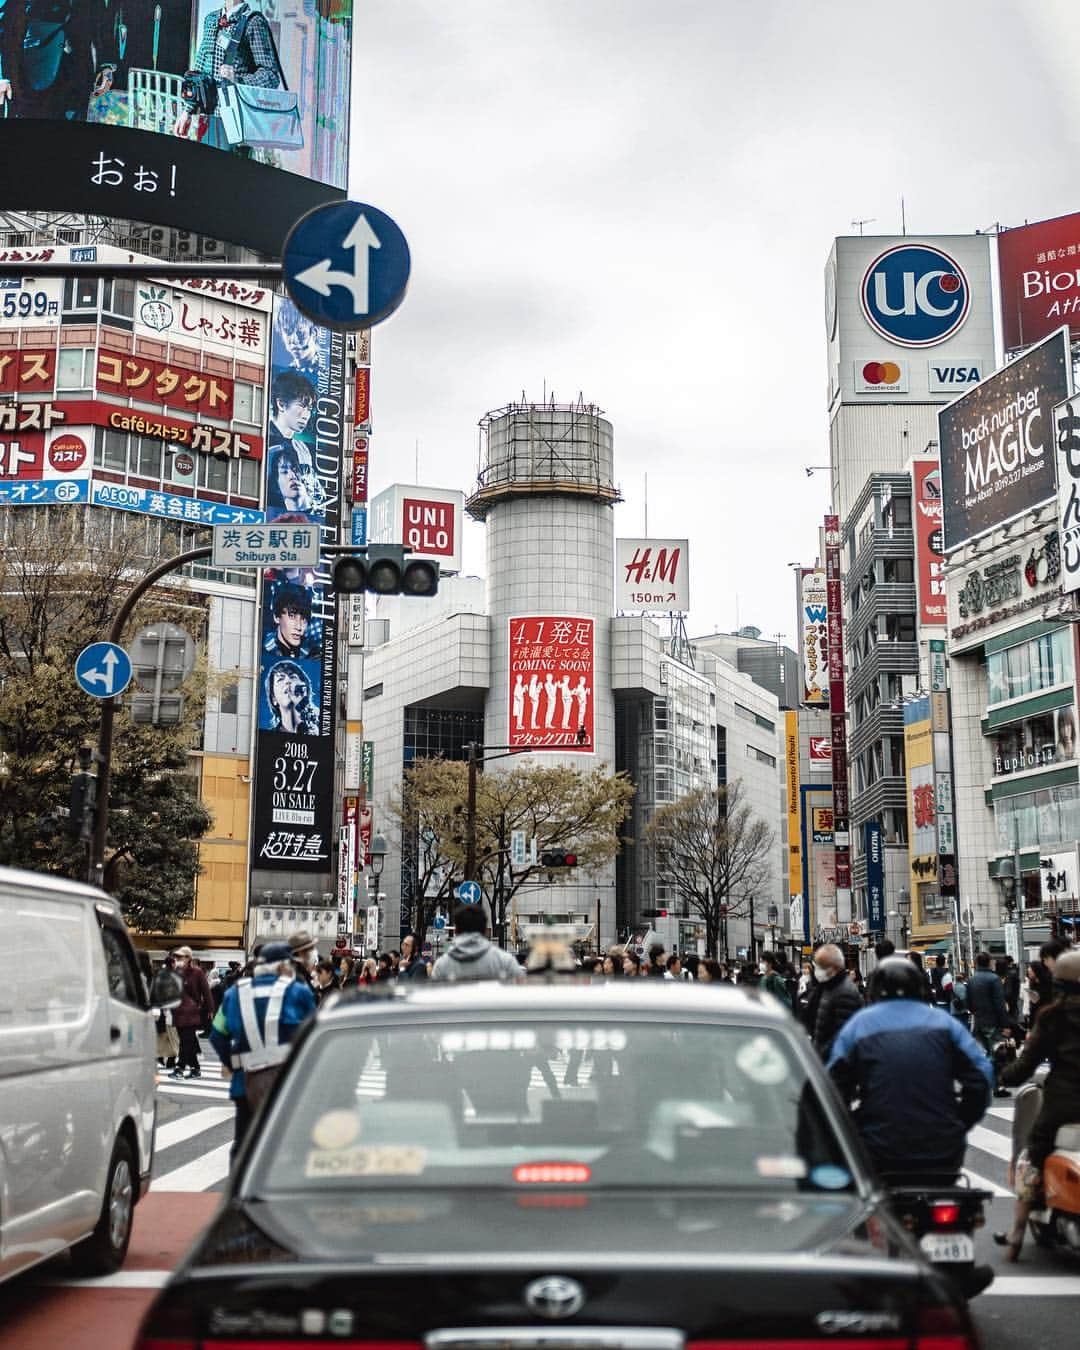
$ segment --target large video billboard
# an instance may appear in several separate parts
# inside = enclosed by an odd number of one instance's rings
[[[1071,375],[1067,329],[1063,329],[990,377],[938,413],[945,550],[950,551],[1053,497],[1056,489],[1053,431],[1053,408],[1070,395]]]
[[[592,753],[594,749],[595,668],[595,624],[593,618],[542,615],[513,617],[509,621],[509,748]]]
[[[262,578],[262,614],[252,867],[261,871],[332,872],[332,858],[336,704],[336,600],[324,569],[270,568]],[[287,299],[276,304],[271,345],[271,377],[266,455],[266,515],[269,520],[318,522],[324,544],[338,541],[344,423],[344,338],[309,323]]]
[[[242,243],[285,219],[334,195],[313,187],[342,188],[346,182],[353,0],[323,0],[287,7],[270,0],[244,0],[238,5],[190,0],[167,6],[147,0],[86,4],[6,4],[0,36],[0,102],[3,112],[3,200],[13,207],[88,211],[185,228]]]
[[[1080,336],[1080,212],[1008,230],[998,236],[998,248],[1003,340],[1006,351],[1015,350],[1039,342],[1067,322],[1074,337]]]

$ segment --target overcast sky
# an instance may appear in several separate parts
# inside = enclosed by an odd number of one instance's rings
[[[410,291],[401,309],[373,333],[372,490],[398,481],[419,483],[471,490],[476,476],[480,416],[519,397],[595,401],[614,423],[616,476],[626,500],[614,510],[617,535],[641,534],[647,473],[649,533],[690,538],[693,633],[751,623],[792,643],[796,628],[789,561],[813,562],[829,477],[804,468],[828,463],[822,276],[832,239],[863,218],[866,233],[898,233],[903,195],[909,233],[961,233],[1076,211],[1080,99],[1074,91],[1080,8],[1060,0],[918,0],[887,7],[832,0],[356,0],[351,196],[387,210],[405,230],[414,257]],[[483,526],[467,525],[465,571],[484,570]]]

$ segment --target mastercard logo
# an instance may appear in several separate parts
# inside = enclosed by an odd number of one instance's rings
[[[894,362],[868,362],[862,369],[862,377],[867,384],[876,385],[894,385],[900,381],[902,372],[900,366]]]

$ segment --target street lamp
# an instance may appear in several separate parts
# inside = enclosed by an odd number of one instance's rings
[[[776,950],[775,930],[779,917],[779,912],[778,907],[774,904],[770,904],[767,908],[767,922],[770,934],[769,943],[770,949]]]
[[[909,930],[908,920],[912,910],[912,904],[909,892],[901,888],[897,901],[897,911],[900,917],[901,931],[901,948],[906,950]]]
[[[384,869],[386,857],[389,851],[387,842],[381,833],[376,833],[372,839],[368,851],[371,859],[370,868],[377,885]]]

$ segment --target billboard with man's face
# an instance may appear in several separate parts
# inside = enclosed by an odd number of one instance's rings
[[[7,0],[0,10],[0,146],[7,142],[2,161],[18,160],[20,173],[2,199],[13,207],[50,209],[65,197],[67,208],[162,223],[242,243],[298,191],[310,207],[326,196],[302,191],[317,183],[340,189],[346,182],[352,16],[352,0],[309,0],[289,7],[274,0],[183,0],[170,4],[137,0]],[[257,169],[285,170],[296,179],[258,173]]]
[[[262,617],[252,867],[261,871],[330,872],[336,708],[335,688],[335,599],[321,568],[269,568],[262,581]],[[271,373],[266,445],[266,519],[319,524],[323,542],[337,542],[344,424],[344,354],[342,337],[308,323],[287,299],[275,305],[271,344]]]

